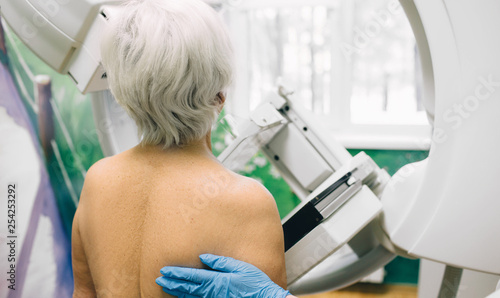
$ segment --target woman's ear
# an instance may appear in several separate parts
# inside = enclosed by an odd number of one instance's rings
[[[218,99],[219,99],[219,103],[223,105],[224,104],[226,99],[224,94],[221,92],[220,91],[217,95]]]
[[[220,91],[217,95],[219,105],[218,110],[219,114],[221,112],[224,106],[225,100],[226,100],[225,95],[221,92]]]

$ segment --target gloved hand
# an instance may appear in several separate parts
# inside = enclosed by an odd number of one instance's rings
[[[227,257],[219,256],[208,254],[204,254],[199,256],[202,262],[214,270],[198,269],[179,267],[172,267],[168,266],[161,269],[162,276],[156,279],[156,283],[161,286],[166,293],[183,298],[200,297],[226,297],[279,298],[285,298],[290,293],[283,289],[276,284],[264,273],[253,265]]]

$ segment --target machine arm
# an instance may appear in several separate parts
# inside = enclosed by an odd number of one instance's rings
[[[395,255],[381,246],[371,230],[376,226],[382,206],[378,197],[390,176],[375,164],[364,152],[353,157],[339,144],[325,134],[316,133],[317,127],[295,108],[295,103],[290,100],[281,87],[279,92],[268,97],[238,129],[241,133],[219,157],[220,161],[233,170],[241,169],[254,154],[260,149],[281,173],[284,179],[303,201],[282,222],[285,240],[285,251],[288,285],[294,294],[340,288],[363,278],[393,259]],[[344,277],[331,280],[331,276]]]

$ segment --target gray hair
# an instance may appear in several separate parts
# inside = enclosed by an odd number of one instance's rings
[[[130,0],[125,3],[118,15],[111,16],[109,24],[103,35],[101,46],[102,62],[107,74],[109,87],[118,102],[136,122],[142,139],[141,144],[170,146],[187,144],[192,141],[202,139],[210,130],[217,116],[220,105],[218,94],[226,89],[231,83],[233,71],[233,50],[225,24],[220,17],[210,6],[199,0]]]

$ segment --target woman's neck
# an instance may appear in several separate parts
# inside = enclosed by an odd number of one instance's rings
[[[172,146],[164,149],[162,145],[149,145],[139,144],[133,149],[138,152],[150,154],[157,154],[162,155],[166,154],[171,155],[182,155],[205,156],[214,158],[212,151],[211,144],[211,136],[209,132],[205,137],[199,140],[193,141],[187,144],[180,146]]]

